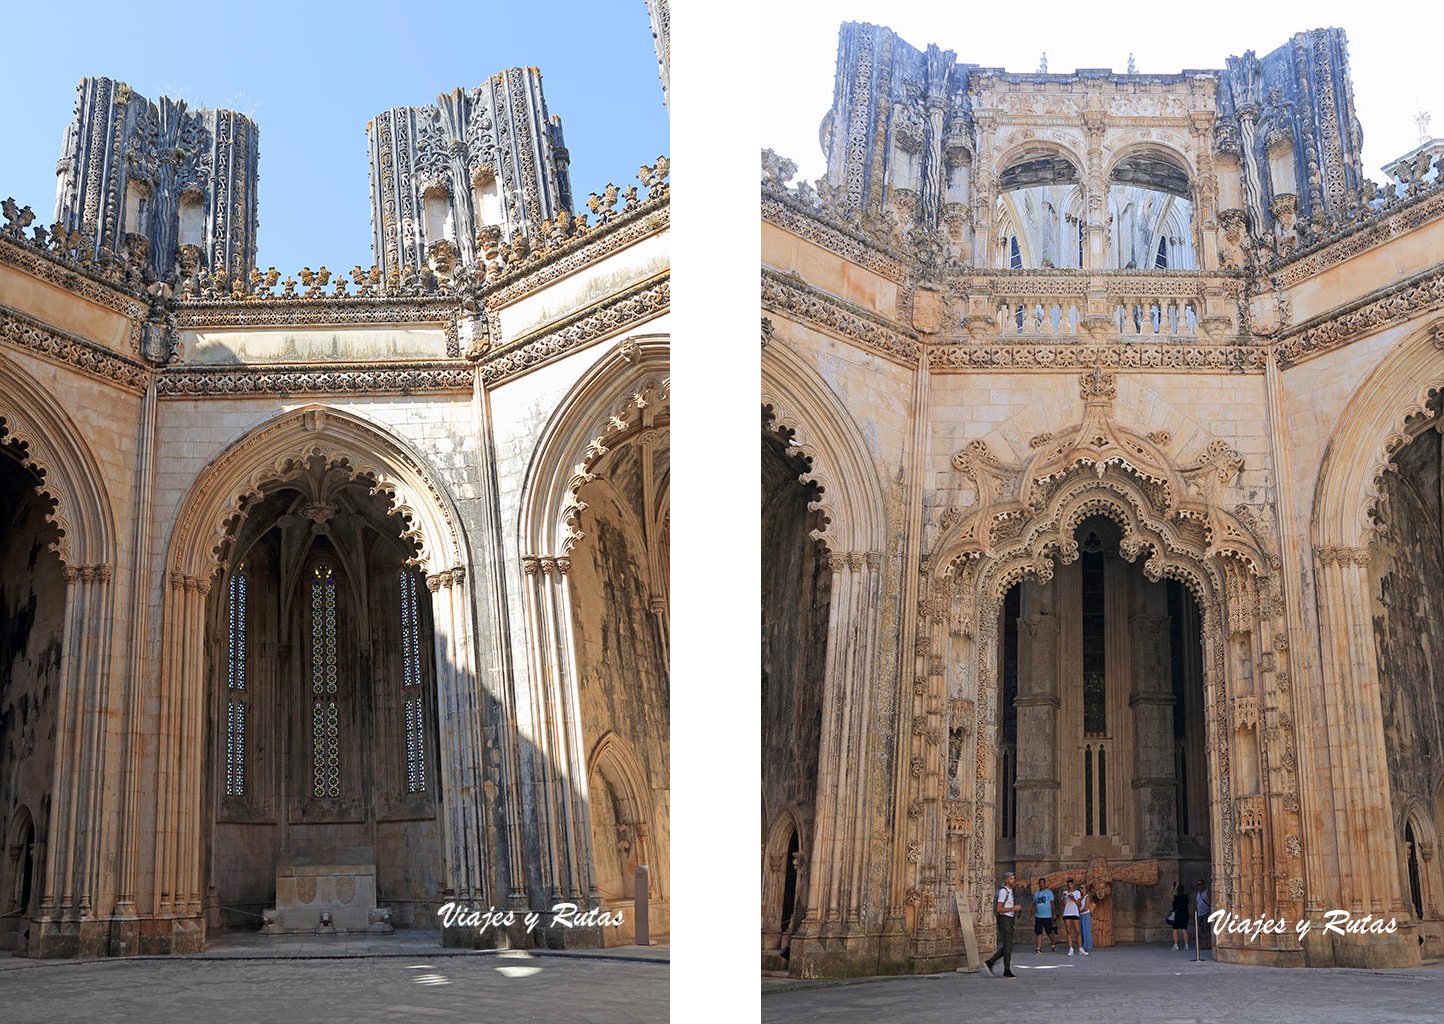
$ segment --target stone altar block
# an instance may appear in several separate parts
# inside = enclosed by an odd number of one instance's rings
[[[374,853],[368,846],[325,850],[297,851],[284,855],[277,869],[276,907],[264,914],[265,924],[261,931],[266,934],[335,933],[359,932],[391,933],[390,911],[377,907]]]

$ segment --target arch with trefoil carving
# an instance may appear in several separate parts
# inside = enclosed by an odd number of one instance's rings
[[[1275,712],[1270,720],[1290,725],[1277,750],[1262,749],[1263,709],[1278,703],[1276,648],[1283,626],[1278,562],[1264,524],[1248,507],[1222,508],[1219,493],[1242,469],[1243,459],[1222,441],[1212,441],[1191,462],[1179,463],[1151,438],[1118,423],[1113,416],[1114,376],[1097,371],[1082,376],[1083,421],[1040,438],[1032,454],[1018,463],[1005,462],[977,440],[955,456],[953,465],[975,484],[978,499],[972,508],[949,510],[924,561],[915,692],[923,703],[948,708],[955,741],[914,748],[915,795],[924,810],[915,820],[920,863],[957,863],[963,892],[980,920],[988,920],[995,877],[1000,617],[1007,590],[1024,579],[1048,583],[1056,566],[1080,557],[1075,531],[1088,517],[1105,516],[1120,529],[1119,553],[1153,582],[1176,579],[1194,596],[1202,617],[1204,688],[1215,904],[1278,916],[1302,907],[1304,869],[1283,834],[1297,835],[1297,790],[1279,814],[1261,805],[1262,779],[1276,780],[1293,761],[1291,719]],[[916,906],[951,902],[953,882],[915,878]],[[1259,861],[1269,866],[1264,879],[1256,878]],[[941,780],[941,789],[928,790],[928,778]]]
[[[426,459],[390,431],[356,414],[314,404],[275,416],[231,443],[200,471],[183,500],[166,550],[158,702],[160,747],[155,785],[158,799],[153,899],[156,914],[173,918],[172,948],[178,951],[203,945],[202,788],[206,774],[206,598],[219,575],[232,568],[231,541],[252,508],[262,504],[268,485],[298,477],[317,462],[386,497],[401,538],[415,547],[410,562],[424,572],[431,596],[440,742],[439,763],[442,790],[470,794],[481,790],[481,719],[477,691],[471,588],[475,585],[470,552],[454,499]],[[484,806],[477,800],[447,799],[441,819],[444,883],[460,900],[485,904],[491,892]]]
[[[762,355],[762,403],[764,430],[787,436],[787,454],[806,459],[807,471],[798,478],[805,484],[814,484],[819,492],[809,509],[820,514],[820,525],[812,536],[833,553],[880,551],[885,543],[885,508],[882,486],[873,457],[857,423],[835,391],[791,348],[778,338],[764,347]]]

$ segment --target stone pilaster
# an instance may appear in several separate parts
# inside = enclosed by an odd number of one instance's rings
[[[478,688],[474,661],[470,594],[467,571],[460,566],[426,576],[426,583],[432,599],[438,718],[446,727],[440,730],[440,766],[443,777],[442,790],[447,796],[442,819],[445,887],[456,900],[476,906],[490,906],[493,899],[487,873],[488,856],[481,763],[481,710],[477,705]]]

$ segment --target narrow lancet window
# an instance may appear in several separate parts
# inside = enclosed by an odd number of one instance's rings
[[[340,797],[337,633],[336,614],[337,600],[335,575],[330,565],[321,563],[316,566],[311,586],[313,715],[312,728],[313,754],[313,795],[318,798]]]
[[[1082,594],[1082,653],[1084,716],[1084,733],[1090,736],[1104,736],[1107,731],[1106,698],[1105,597],[1104,583],[1105,557],[1101,552],[1085,552],[1081,558]]]
[[[422,706],[422,676],[419,620],[416,579],[414,574],[402,568],[399,574],[401,601],[402,651],[402,679],[406,757],[407,793],[426,792],[426,776]]]
[[[243,699],[246,691],[247,656],[247,616],[246,611],[247,579],[243,565],[231,576],[227,594],[228,642],[226,753],[226,796],[243,796],[246,790],[245,739],[246,706]]]

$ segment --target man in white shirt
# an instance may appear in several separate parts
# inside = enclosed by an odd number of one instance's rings
[[[997,924],[999,943],[998,949],[984,963],[989,974],[993,975],[993,965],[1000,958],[1004,960],[1004,978],[1016,977],[1011,970],[1011,959],[1013,946],[1015,918],[1018,909],[1014,894],[1015,874],[1010,871],[1006,875],[995,897],[995,917]]]

